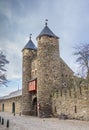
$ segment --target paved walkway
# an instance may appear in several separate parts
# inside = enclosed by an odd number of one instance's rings
[[[6,123],[7,118],[8,120],[9,118],[9,123],[10,127],[6,129],[5,128],[5,127],[1,129],[0,130],[89,130],[89,122],[85,121],[73,120],[61,120],[54,118],[41,118],[29,116],[22,116],[24,115],[20,116],[19,115],[13,116],[12,114],[4,113],[0,113],[0,116],[3,117]],[[6,126],[6,125],[4,122],[4,126]]]

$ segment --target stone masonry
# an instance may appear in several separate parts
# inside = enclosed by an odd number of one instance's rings
[[[23,74],[22,78],[23,76],[22,82],[23,80],[22,89],[22,114],[23,114],[27,115],[31,113],[31,108],[32,110],[31,103],[31,95],[28,90],[28,84],[31,79],[31,64],[33,59],[36,55],[36,52],[32,50],[27,49],[23,49]]]
[[[53,91],[57,91],[60,87],[60,69],[59,52],[59,43],[57,38],[55,38],[47,36],[43,36],[39,38],[38,39],[38,49],[39,47],[37,55],[38,56],[37,73],[37,84],[38,82],[37,86],[38,86],[37,92],[37,96],[38,102],[40,105],[39,116],[47,115],[48,116],[52,115],[52,108],[51,95]]]
[[[1,99],[0,102],[0,113],[1,111],[4,112],[12,113],[15,114],[13,113],[20,114],[22,111],[22,95],[18,96],[16,96],[11,98]],[[15,105],[14,112],[13,110],[13,102]]]
[[[85,86],[80,88],[79,87],[75,90],[76,89],[71,88],[71,93],[70,95],[70,90],[67,88],[63,88],[62,90],[62,94],[59,90],[59,92],[54,94],[53,97],[52,103],[53,107],[53,112],[54,110],[55,116],[57,116],[63,114],[67,116],[70,119],[86,120],[89,120],[89,88],[88,88]]]

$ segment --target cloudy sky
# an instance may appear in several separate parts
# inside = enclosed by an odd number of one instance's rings
[[[0,88],[0,96],[7,94],[12,91],[18,89],[18,87],[21,88],[22,66],[22,53],[21,51],[29,39],[29,34],[32,33],[32,38],[33,42],[37,45],[36,36],[40,33],[44,26],[45,20],[46,19],[48,19],[48,25],[51,30],[58,36],[60,37],[60,50],[61,56],[68,65],[72,68],[74,72],[78,72],[78,68],[75,62],[75,59],[73,55],[74,49],[73,47],[79,44],[85,43],[89,43],[89,0],[0,0],[0,50],[5,51],[3,52],[7,55],[7,59],[11,62],[10,63],[7,67],[7,77],[10,81],[7,88],[3,87]]]

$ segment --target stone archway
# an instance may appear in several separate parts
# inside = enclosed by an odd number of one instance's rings
[[[12,113],[16,114],[15,113],[15,102],[13,102],[12,105]]]
[[[37,116],[37,97],[35,97],[32,102],[32,107],[34,112],[34,116]]]

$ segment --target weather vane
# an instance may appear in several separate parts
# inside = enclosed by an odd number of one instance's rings
[[[31,33],[29,38],[30,38],[31,41],[31,37],[32,35]]]
[[[47,18],[45,21],[45,26],[47,26],[48,22],[47,24],[48,20]]]

